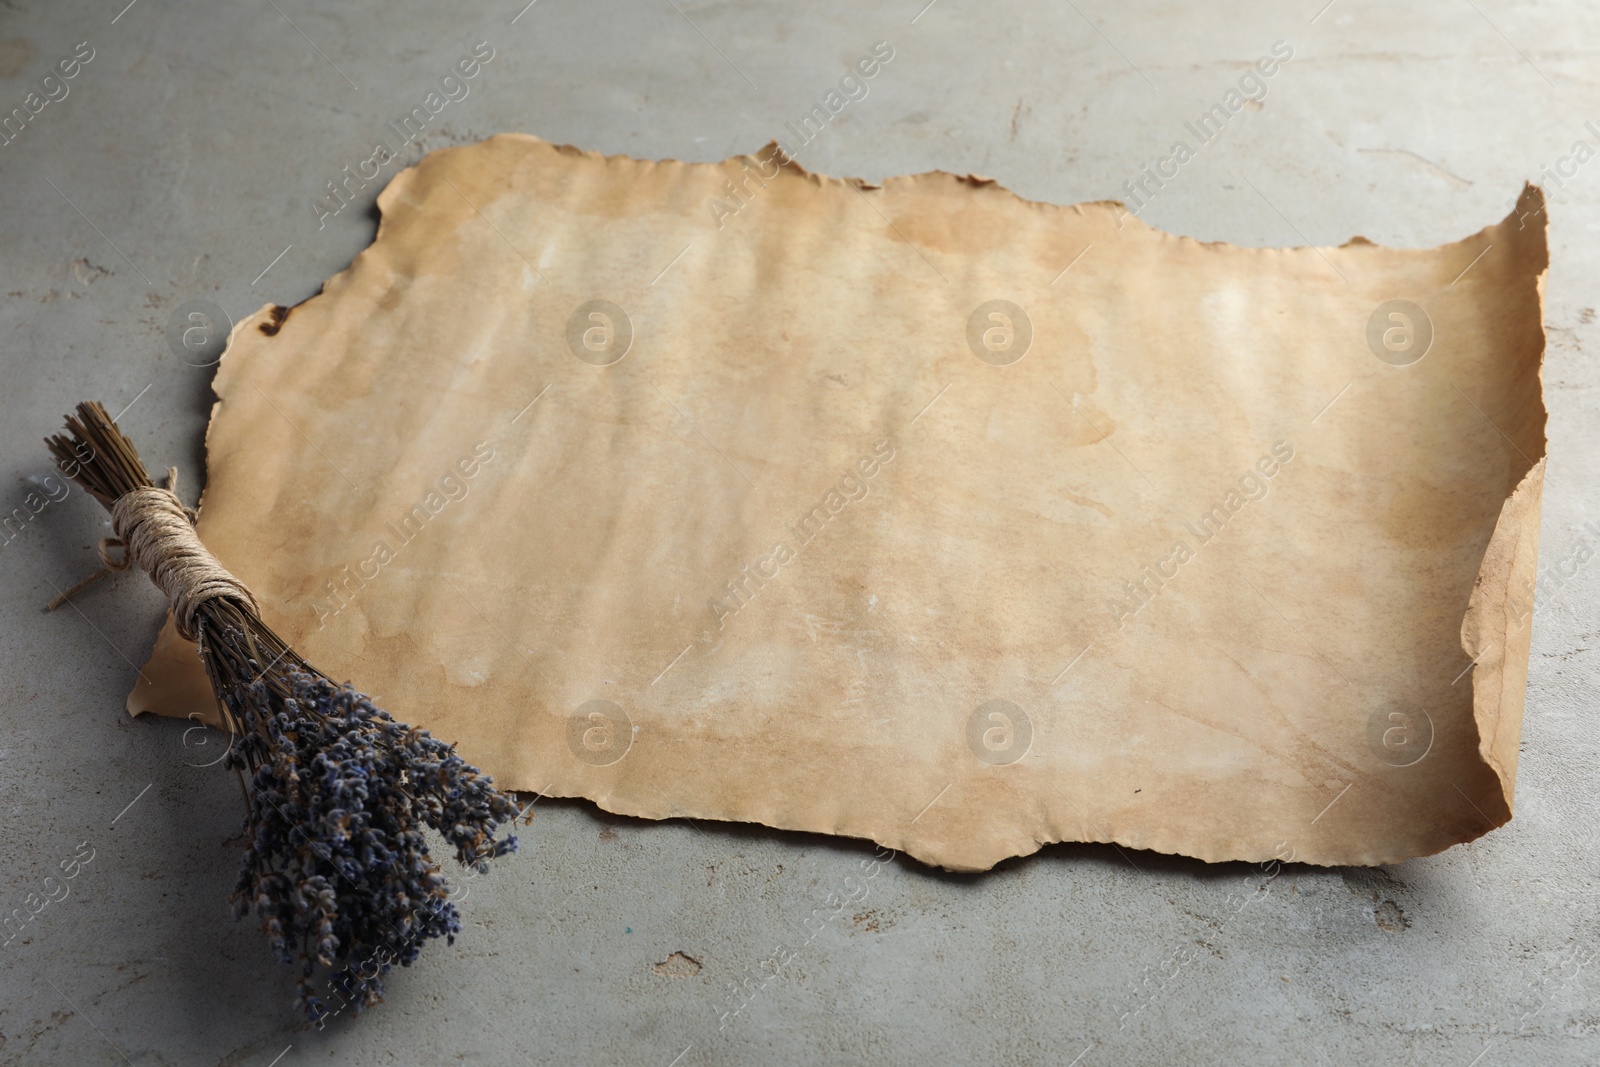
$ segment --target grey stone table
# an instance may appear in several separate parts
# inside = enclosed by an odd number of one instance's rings
[[[570,1063],[575,1064],[1031,1063],[1588,1064],[1600,1062],[1600,1010],[1588,965],[1596,952],[1596,615],[1600,392],[1596,233],[1600,226],[1600,10],[1573,0],[1504,0],[993,4],[962,0],[786,4],[734,0],[433,2],[0,0],[0,288],[0,510],[28,514],[0,533],[0,908],[19,908],[65,860],[77,876],[0,954],[0,1062],[26,1064]],[[471,884],[464,935],[395,977],[383,1007],[316,1032],[295,1028],[290,970],[270,962],[259,932],[226,910],[239,852],[239,788],[212,760],[220,743],[177,722],[128,720],[121,703],[160,621],[155,590],[124,575],[46,616],[40,603],[92,568],[105,517],[82,493],[27,511],[49,468],[39,440],[78,399],[102,397],[151,457],[180,464],[196,494],[214,345],[172,346],[172,325],[202,300],[230,316],[305,299],[372,239],[380,185],[427,150],[513,129],[612,153],[710,161],[757,148],[801,118],[880,40],[894,59],[803,151],[810,169],[871,179],[935,168],[992,175],[1025,197],[1060,202],[1118,197],[1280,40],[1293,57],[1141,210],[1146,221],[1173,232],[1249,245],[1339,244],[1357,232],[1383,244],[1431,247],[1501,219],[1525,178],[1544,181],[1552,196],[1545,383],[1550,415],[1542,558],[1575,574],[1537,604],[1516,817],[1507,828],[1438,856],[1377,870],[1290,867],[1265,887],[1258,871],[1101,847],[1057,846],[983,876],[948,876],[897,859],[880,869],[867,898],[814,935],[802,922],[872,851],[864,845],[748,827],[632,822],[578,803],[542,803],[516,862]],[[493,57],[434,112],[427,95],[478,45]],[[362,183],[380,141],[401,157]]]

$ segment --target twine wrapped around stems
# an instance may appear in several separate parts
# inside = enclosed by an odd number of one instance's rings
[[[348,685],[340,686],[305,661],[262,621],[256,599],[202,544],[194,528],[195,516],[173,493],[177,472],[169,470],[168,489],[156,488],[132,444],[98,403],[88,402],[66,419],[68,433],[46,439],[59,467],[111,511],[114,536],[100,545],[101,560],[113,571],[136,563],[164,593],[179,633],[195,642],[235,742],[224,762],[239,772],[247,799],[245,860],[232,897],[237,917],[254,912],[280,961],[300,964],[298,1006],[319,1026],[351,1002],[358,1012],[381,1001],[387,972],[415,961],[425,940],[460,932],[460,919],[439,866],[430,858],[425,827],[441,833],[462,865],[486,872],[489,860],[515,850],[516,837],[494,835],[518,817],[514,801],[430,733],[396,721]],[[320,990],[315,979],[322,969],[330,979]]]
[[[201,604],[212,597],[232,597],[259,615],[259,607],[247,587],[223,567],[198,539],[193,517],[170,488],[148,487],[130,491],[117,499],[111,510],[115,539],[126,547],[120,566],[137,563],[164,594],[178,633],[189,641],[197,640],[196,615]],[[102,549],[102,561],[109,563]]]

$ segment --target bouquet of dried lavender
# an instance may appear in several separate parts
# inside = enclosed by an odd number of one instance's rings
[[[280,961],[300,964],[298,1006],[317,1024],[336,1009],[314,990],[320,969],[331,978],[329,988],[361,1009],[381,1001],[385,976],[395,963],[410,965],[428,938],[453,938],[461,923],[440,868],[430,858],[424,827],[444,835],[460,863],[483,873],[490,859],[515,850],[515,836],[495,837],[496,829],[515,820],[515,803],[444,743],[393,718],[347,685],[337,684],[307,663],[261,620],[253,595],[199,543],[192,515],[170,490],[155,487],[132,445],[98,403],[90,402],[66,419],[69,433],[46,440],[60,468],[111,511],[114,536],[100,547],[108,568],[138,563],[166,595],[178,632],[195,642],[236,743],[228,754],[247,795],[245,860],[232,898],[238,918],[254,911]]]

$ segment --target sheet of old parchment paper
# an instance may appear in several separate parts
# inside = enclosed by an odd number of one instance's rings
[[[268,621],[323,669],[448,740],[507,787],[582,798],[627,815],[742,821],[870,839],[949,869],[981,869],[1057,840],[1101,841],[1204,858],[1372,864],[1438,851],[1510,818],[1527,660],[1543,465],[1541,284],[1546,258],[1542,199],[1531,187],[1508,220],[1438,250],[1236,248],[1157,233],[1113,204],[1029,203],[990,181],[935,172],[871,185],[816,176],[768,152],[709,165],[605,157],[510,134],[433,153],[386,188],[379,238],[314,299],[240,322],[218,371],[200,534],[259,595]],[[167,629],[130,709],[214,713],[195,655]]]

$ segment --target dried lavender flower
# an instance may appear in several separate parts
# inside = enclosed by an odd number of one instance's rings
[[[395,963],[410,965],[427,939],[443,936],[452,943],[461,921],[438,865],[432,861],[422,826],[434,828],[453,846],[459,863],[486,871],[488,860],[516,849],[516,837],[495,840],[494,828],[515,818],[515,806],[483,776],[428,732],[397,722],[365,696],[315,673],[292,671],[285,692],[262,681],[229,687],[225,698],[234,721],[249,725],[228,764],[250,771],[245,862],[232,897],[236,916],[255,912],[279,960],[301,965],[298,1005],[317,1023],[330,1009],[315,991],[319,968],[331,971],[331,985],[361,1010],[382,1000],[384,977]]]
[[[138,561],[167,596],[180,632],[194,639],[236,743],[225,762],[239,773],[247,800],[245,860],[231,898],[236,916],[256,915],[278,960],[300,966],[297,1006],[318,1025],[337,1010],[315,991],[320,974],[359,1011],[381,1002],[385,977],[395,964],[410,966],[427,940],[443,936],[451,943],[462,927],[444,875],[430,856],[425,828],[440,832],[461,864],[484,873],[491,859],[516,850],[516,837],[494,835],[517,817],[514,802],[446,744],[423,730],[398,722],[349,685],[339,685],[305,662],[261,620],[250,592],[214,560],[193,534],[192,517],[168,490],[156,490],[132,445],[98,403],[89,403],[66,421],[71,435],[48,440],[60,468],[109,508],[124,555],[117,561],[101,550],[109,567]]]

